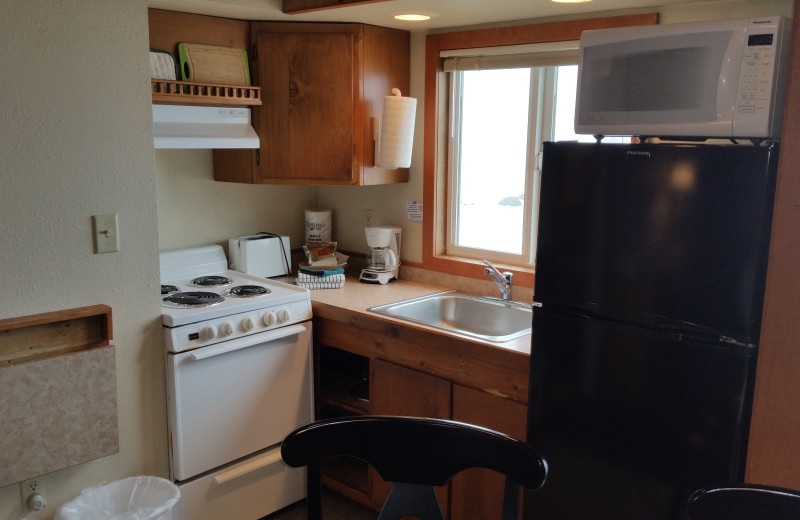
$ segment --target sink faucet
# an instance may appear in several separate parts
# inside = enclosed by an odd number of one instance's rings
[[[489,267],[484,268],[484,274],[489,275],[500,291],[502,300],[507,301],[511,300],[512,280],[513,273],[509,272],[501,273],[493,264],[486,260],[482,262]]]

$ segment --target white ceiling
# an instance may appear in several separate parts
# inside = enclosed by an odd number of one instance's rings
[[[414,31],[429,31],[435,29],[490,24],[500,24],[511,21],[571,16],[578,14],[602,12],[624,9],[642,10],[656,6],[708,3],[708,0],[593,0],[587,3],[573,4],[555,3],[550,0],[395,0],[331,9],[310,13],[290,15],[283,14],[281,10],[282,0],[148,0],[149,7],[232,18],[251,20],[354,22],[393,27]],[[406,11],[421,11],[437,15],[427,22],[399,22],[391,18],[393,14]]]

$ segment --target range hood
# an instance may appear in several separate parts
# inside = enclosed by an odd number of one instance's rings
[[[183,149],[200,148],[208,149],[219,148],[258,148],[260,144],[259,138],[251,125],[250,109],[245,107],[214,107],[179,105],[165,105],[153,104],[154,145],[156,149],[163,148]]]

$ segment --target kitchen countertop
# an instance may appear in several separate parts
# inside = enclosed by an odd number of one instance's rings
[[[385,285],[360,283],[356,278],[347,277],[344,287],[337,289],[319,289],[311,290],[312,307],[314,316],[345,322],[350,321],[347,313],[357,313],[362,320],[364,318],[396,323],[406,327],[422,330],[488,346],[530,355],[530,334],[517,339],[501,343],[482,340],[448,333],[436,328],[410,322],[371,312],[366,309],[372,307],[445,291],[454,290],[447,287],[426,284],[402,279],[393,281]]]

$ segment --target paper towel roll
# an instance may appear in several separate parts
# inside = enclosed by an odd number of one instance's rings
[[[391,169],[410,167],[414,129],[416,106],[416,98],[403,97],[397,88],[392,89],[393,95],[384,97],[384,107],[379,140],[378,165]]]
[[[332,218],[332,211],[328,209],[305,209],[305,237],[306,243],[323,242],[331,242]]]

